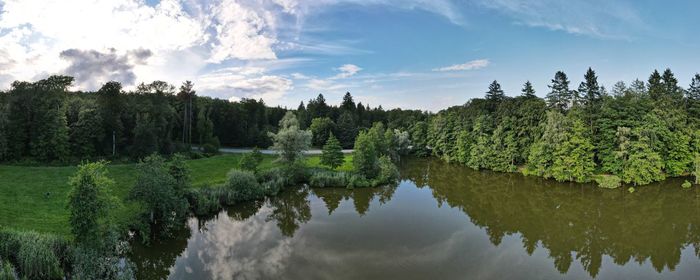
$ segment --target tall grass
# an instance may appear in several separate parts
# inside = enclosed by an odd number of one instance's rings
[[[70,267],[71,251],[69,243],[65,240],[51,235],[40,234],[32,231],[22,232],[7,230],[0,230],[0,258],[13,264],[17,269],[17,274],[23,278],[32,279],[62,279],[64,269]]]

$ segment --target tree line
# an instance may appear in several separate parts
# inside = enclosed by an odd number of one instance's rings
[[[538,98],[530,81],[524,83],[520,96],[507,97],[496,80],[491,83],[484,98],[475,98],[463,105],[445,109],[432,117],[428,128],[414,126],[412,137],[424,141],[434,154],[448,161],[460,163],[476,169],[486,169],[511,172],[522,168],[523,173],[564,181],[586,182],[595,179],[598,173],[613,176],[624,182],[639,185],[662,180],[667,177],[695,174],[700,162],[700,74],[695,74],[687,90],[680,86],[672,71],[668,68],[662,73],[654,71],[645,82],[636,79],[628,85],[618,81],[610,91],[598,83],[596,72],[589,67],[577,89],[572,88],[570,80],[564,72],[556,72],[545,98]]]
[[[235,147],[269,147],[272,143],[269,133],[277,131],[277,124],[289,109],[267,106],[262,100],[246,99],[236,102],[196,95],[194,84],[188,81],[183,83],[179,88],[162,81],[140,84],[132,91],[125,91],[119,82],[108,82],[95,92],[69,91],[74,79],[68,76],[52,76],[45,79],[33,82],[15,81],[9,90],[0,93],[0,161],[13,161],[32,160],[42,162],[73,162],[79,160],[98,158],[142,158],[155,152],[166,155],[190,150],[193,144],[199,146],[208,152],[216,152],[220,145]],[[315,134],[313,143],[319,147],[326,143],[329,133],[335,133],[343,148],[351,148],[359,131],[370,126],[375,122],[387,123],[392,128],[408,127],[413,120],[424,119],[428,115],[421,111],[385,110],[354,102],[352,96],[348,92],[340,106],[332,106],[327,104],[323,95],[309,101],[307,106],[302,103],[295,111],[302,129],[311,129]]]

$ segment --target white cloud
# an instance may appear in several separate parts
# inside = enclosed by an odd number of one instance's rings
[[[342,79],[350,77],[362,70],[359,66],[351,64],[345,64],[335,69],[336,71],[340,71],[341,72],[332,78],[336,79]]]
[[[215,71],[207,74],[201,75],[194,82],[200,90],[207,92],[211,95],[233,101],[237,101],[243,98],[262,99],[270,103],[274,103],[285,95],[284,94],[293,89],[293,82],[286,78],[279,76],[266,74],[263,69],[254,67],[232,67]]]
[[[480,69],[486,67],[491,63],[488,59],[477,59],[479,60],[474,60],[461,64],[457,64],[449,66],[438,68],[433,69],[432,71],[440,72],[451,71],[460,71],[473,70]]]

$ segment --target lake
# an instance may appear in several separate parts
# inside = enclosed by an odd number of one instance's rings
[[[173,240],[157,242],[150,247],[134,246],[132,259],[137,265],[139,279],[470,279],[660,279],[696,279],[700,273],[700,195],[697,187],[687,190],[680,188],[683,179],[678,178],[639,188],[632,194],[625,189],[605,190],[590,184],[557,183],[553,181],[513,174],[478,171],[432,159],[406,159],[400,165],[402,181],[396,186],[354,190],[293,188],[265,201],[251,202],[232,207],[209,219],[190,218],[187,228]]]

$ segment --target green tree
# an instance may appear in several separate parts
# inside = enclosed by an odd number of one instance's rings
[[[102,122],[103,133],[98,134],[103,136],[101,150],[103,154],[112,155],[116,155],[117,149],[122,147],[125,135],[124,126],[122,119],[122,115],[126,110],[126,104],[122,95],[122,86],[119,82],[109,81],[98,90],[97,95],[98,113]]]
[[[490,167],[492,157],[494,154],[491,148],[490,124],[491,120],[485,115],[481,115],[476,121],[472,129],[472,135],[471,137],[474,141],[469,150],[469,159],[466,164],[473,169],[478,169]]]
[[[74,176],[70,178],[69,182],[71,189],[68,198],[68,206],[70,213],[71,232],[73,233],[76,242],[81,243],[92,244],[91,246],[98,244],[108,225],[108,211],[111,199],[109,195],[108,190],[114,185],[114,181],[106,176],[105,162],[95,162],[93,163],[86,163],[78,166],[78,170]]]
[[[342,152],[342,148],[340,145],[340,143],[335,136],[331,133],[328,138],[327,142],[323,147],[321,158],[321,164],[325,165],[333,169],[338,167],[343,164],[344,160],[344,156]]]
[[[352,113],[347,111],[342,113],[339,117],[337,121],[336,130],[337,137],[343,148],[352,148],[353,145],[358,132],[357,126],[353,117]]]
[[[295,115],[291,111],[286,113],[279,123],[279,131],[276,133],[269,133],[270,138],[272,138],[273,142],[272,149],[277,151],[280,161],[287,164],[291,164],[303,157],[303,152],[309,149],[312,137],[311,132],[300,130],[298,122]]]
[[[561,150],[560,146],[567,141],[568,134],[567,130],[570,125],[569,121],[558,111],[555,110],[547,112],[546,121],[543,123],[544,127],[542,136],[532,145],[528,160],[527,170],[528,174],[532,174],[548,178],[554,177],[552,169],[556,158],[556,153]]]
[[[310,129],[312,133],[312,144],[315,146],[320,147],[324,145],[327,141],[329,136],[335,129],[335,123],[331,119],[327,117],[321,118],[314,118],[311,123]]]
[[[636,185],[642,185],[665,179],[665,176],[662,170],[663,166],[663,162],[661,156],[653,150],[651,143],[651,139],[646,135],[650,134],[639,129],[635,129],[632,133],[635,139],[630,144],[628,160],[624,164],[621,176],[624,182]]]
[[[515,120],[511,117],[503,119],[502,123],[497,126],[491,137],[489,152],[492,157],[488,165],[492,170],[502,172],[513,172],[517,169],[516,160],[519,155],[518,152],[518,144],[516,138],[516,133],[513,129],[515,125]]]
[[[131,147],[131,153],[133,157],[138,158],[142,158],[154,153],[158,152],[158,143],[157,136],[154,131],[153,122],[148,114],[137,114],[136,126],[134,130],[134,137],[133,144]]]
[[[693,166],[693,170],[692,174],[695,178],[695,184],[700,184],[700,154],[696,154],[694,157]]]
[[[188,206],[183,187],[170,172],[170,168],[161,156],[156,155],[152,155],[145,158],[139,163],[137,168],[136,183],[128,195],[128,199],[132,201],[137,201],[143,205],[143,210],[141,213],[141,220],[137,225],[140,236],[144,242],[148,243],[151,236],[170,236],[178,227],[182,226],[187,214]]]
[[[94,107],[88,105],[80,110],[77,122],[73,123],[70,130],[71,149],[73,156],[86,157],[96,156],[101,147],[101,143],[104,131],[102,126],[103,122],[100,115],[96,111]]]
[[[690,117],[695,118],[696,122],[700,121],[700,74],[695,74],[691,81],[689,87],[686,92],[687,106],[687,110]]]
[[[585,182],[589,181],[595,169],[593,146],[590,140],[586,136],[586,128],[580,120],[574,120],[572,128],[567,133],[566,139],[555,151],[555,159],[551,167],[552,177],[559,181],[568,181]]]
[[[351,94],[348,92],[347,91],[343,98],[343,100],[340,107],[343,110],[347,112],[355,112],[356,108],[356,105]]]
[[[502,89],[500,84],[495,80],[489,85],[489,89],[486,93],[485,99],[489,102],[490,106],[490,111],[494,112],[499,103],[504,102],[502,101],[506,99],[506,97],[503,90]]]
[[[546,98],[548,107],[550,108],[559,110],[561,112],[565,111],[572,105],[573,93],[569,88],[570,81],[568,79],[567,75],[561,71],[557,71],[554,78],[551,82],[552,84],[548,86],[551,91],[547,94]]]
[[[521,91],[521,95],[524,97],[529,98],[536,98],[535,91],[530,81],[526,81]]]
[[[416,156],[423,157],[429,155],[428,144],[428,124],[424,121],[417,122],[411,127],[410,132],[411,141],[413,148],[413,152]]]
[[[245,153],[241,158],[239,162],[239,167],[240,165],[241,169],[250,171],[257,172],[258,168],[258,166],[262,163],[263,159],[263,156],[259,148],[255,147],[254,147],[252,151],[248,153]]]
[[[380,155],[378,151],[377,144],[373,136],[369,132],[362,131],[358,135],[355,141],[353,156],[353,165],[354,171],[370,179],[376,177],[379,172],[378,159]]]
[[[218,138],[214,134],[214,126],[213,122],[210,117],[203,108],[199,110],[198,117],[197,130],[199,138],[199,143],[205,153],[217,154],[220,147],[220,143]]]

